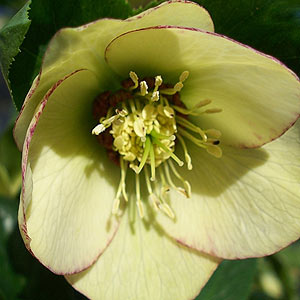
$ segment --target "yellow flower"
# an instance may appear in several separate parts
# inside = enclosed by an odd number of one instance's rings
[[[274,253],[300,236],[299,163],[300,156],[299,129],[295,126],[282,136],[297,120],[300,110],[300,85],[297,76],[275,59],[213,32],[214,28],[209,14],[197,4],[186,1],[170,1],[127,20],[104,19],[76,28],[68,28],[60,30],[51,41],[44,58],[41,71],[27,95],[15,128],[15,139],[23,154],[22,168],[23,184],[19,212],[20,229],[27,248],[43,264],[55,273],[64,275],[75,288],[92,299],[164,299],[181,300],[195,298],[222,258],[230,259],[262,256]],[[120,161],[120,168],[111,161]],[[92,111],[97,118],[96,123],[92,116]]]

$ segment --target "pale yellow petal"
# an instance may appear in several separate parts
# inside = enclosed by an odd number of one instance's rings
[[[158,219],[160,223],[167,232],[176,239],[187,245],[210,254],[229,259],[264,256],[271,254],[288,245],[299,238],[300,230],[300,122],[280,138],[266,145],[260,149],[236,149],[229,147],[223,147],[223,157],[218,159],[189,144],[188,148],[192,157],[193,167],[192,171],[180,169],[180,174],[190,182],[192,189],[192,195],[190,199],[186,199],[171,190],[171,206],[176,216],[175,222],[159,214]]]
[[[177,82],[180,75],[183,71],[189,71],[190,75],[180,93],[182,100],[189,109],[202,101],[211,100],[212,104],[206,107],[210,109],[217,108],[223,111],[219,113],[209,113],[193,118],[194,122],[204,129],[215,128],[221,131],[223,143],[243,148],[253,148],[258,147],[278,137],[290,127],[299,118],[300,108],[300,85],[299,80],[295,74],[275,59],[265,55],[220,35],[188,28],[164,27],[156,27],[129,32],[118,37],[107,48],[106,57],[109,65],[119,74],[124,77],[132,69],[142,76],[154,76],[159,73],[164,78],[164,82]]]
[[[97,142],[95,137],[90,133],[93,126],[91,115],[91,104],[98,91],[98,81],[94,74],[87,70],[80,70],[69,75],[55,85],[45,97],[29,127],[24,145],[22,166],[23,178],[23,184],[19,216],[19,224],[24,241],[27,247],[39,261],[54,272],[60,274],[67,274],[80,271],[91,265],[103,251],[112,238],[118,226],[117,220],[111,216],[112,204],[119,175],[119,169],[107,161],[105,151]]]
[[[147,216],[142,220],[138,214],[133,218],[134,212],[128,213],[128,209],[121,222],[120,227],[113,241],[102,255],[93,266],[84,272],[66,277],[73,287],[92,299],[97,300],[130,300],[134,299],[145,300],[183,300],[194,299],[198,294],[215,269],[219,261],[217,259],[197,252],[180,245],[165,235],[164,231],[156,224],[154,219]],[[131,198],[129,203],[133,204],[132,210],[135,206],[135,199]],[[145,212],[149,213],[151,207],[147,207]]]

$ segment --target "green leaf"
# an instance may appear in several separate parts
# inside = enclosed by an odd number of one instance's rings
[[[29,10],[30,0],[0,31],[0,64],[1,70],[9,87],[10,84],[8,74],[9,76],[9,70],[10,66],[13,61],[15,56],[19,53],[20,49],[19,49],[24,39],[30,25],[30,21],[28,17],[28,12]]]
[[[26,38],[21,47],[21,53],[16,56],[15,61],[12,65],[9,76],[14,102],[19,110],[33,80],[38,73],[44,52],[49,41],[54,34],[60,29],[64,27],[74,27],[82,25],[104,17],[119,18],[127,18],[131,13],[130,5],[124,0],[100,0],[96,1],[92,0],[62,0],[32,0],[29,13],[29,18],[32,23],[27,33]],[[1,44],[0,49],[4,46]]]
[[[16,273],[13,269],[11,265],[9,254],[7,250],[7,245],[8,239],[16,227],[17,211],[17,201],[14,199],[0,197],[0,299],[16,299],[16,297],[24,285],[25,283],[25,278]]]
[[[17,148],[13,138],[12,131],[12,126],[10,126],[0,138],[0,195],[4,196],[13,197],[17,195],[20,189],[21,183],[21,154]]]
[[[227,0],[224,6],[224,1],[220,0],[210,1],[212,0],[197,0],[198,3],[206,8],[211,15],[215,25],[216,32],[230,37],[238,41],[251,46],[263,52],[276,57],[297,73],[300,74],[300,4],[299,0]]]
[[[254,279],[254,277],[256,270],[256,259],[246,259],[248,260],[223,261],[211,278],[202,291],[196,300],[244,300],[248,299]]]

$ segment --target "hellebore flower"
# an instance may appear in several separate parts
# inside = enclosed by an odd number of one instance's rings
[[[103,19],[77,28],[66,28],[58,32],[50,43],[44,58],[41,71],[35,80],[26,98],[15,128],[15,139],[23,154],[22,168],[23,184],[19,212],[20,229],[27,248],[43,264],[57,274],[63,274],[76,289],[93,299],[191,299],[197,295],[222,258],[231,259],[264,256],[275,252],[297,239],[300,234],[300,170],[298,163],[300,156],[299,129],[296,125],[282,136],[298,120],[300,109],[300,85],[297,76],[275,59],[223,36],[213,33],[214,28],[209,14],[197,4],[186,1],[172,1],[126,20]]]

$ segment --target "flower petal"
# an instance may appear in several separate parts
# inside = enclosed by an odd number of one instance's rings
[[[124,21],[112,19],[102,19],[77,28],[66,28],[59,31],[51,41],[43,59],[42,69],[39,75],[36,79],[26,98],[22,108],[21,113],[17,121],[14,132],[17,145],[21,150],[23,144],[27,128],[37,106],[49,88],[57,81],[67,74],[77,69],[84,68],[94,71],[99,77],[103,85],[103,90],[110,88],[113,89],[113,80],[114,76],[104,61],[104,52],[107,45],[114,37],[127,31],[150,26],[163,25],[177,25],[201,28],[208,31],[214,31],[212,20],[206,10],[200,6],[192,2],[184,1],[165,2],[156,7]]]
[[[106,58],[109,65],[119,74],[125,77],[131,69],[142,76],[154,76],[158,74],[162,75],[166,81],[175,82],[181,73],[186,70],[190,72],[190,76],[185,82],[181,94],[182,101],[190,108],[202,100],[209,99],[213,101],[213,106],[223,109],[223,113],[213,114],[204,114],[199,117],[194,118],[194,122],[199,123],[202,128],[216,128],[222,131],[223,143],[244,148],[260,146],[278,137],[291,126],[299,116],[300,110],[300,85],[297,76],[275,59],[229,39],[216,34],[188,28],[162,27],[156,27],[126,33],[118,37],[107,47]]]
[[[119,170],[107,161],[105,153],[91,134],[93,126],[90,120],[92,102],[98,91],[99,82],[93,73],[87,70],[79,70],[67,76],[56,84],[46,95],[28,129],[24,145],[22,166],[23,180],[22,194],[19,215],[19,224],[26,246],[41,262],[55,273],[66,274],[80,271],[91,265],[104,250],[113,237],[119,223],[111,216],[112,204],[115,193],[114,185],[119,181]]]
[[[147,217],[142,221],[138,214],[133,221],[131,213],[126,213],[122,219],[119,229],[114,239],[107,249],[92,267],[83,272],[66,277],[73,287],[81,292],[91,299],[128,300],[136,299],[143,300],[155,299],[158,300],[177,300],[194,299],[211,275],[217,266],[219,260],[210,256],[201,254],[195,251],[178,244],[173,240],[166,236],[162,229],[158,226],[152,218]],[[130,199],[130,203],[134,205],[136,199]],[[150,207],[147,207],[146,212],[150,212]]]
[[[224,258],[233,259],[239,258],[256,257],[272,254],[299,238],[300,234],[300,187],[299,183],[300,173],[299,163],[300,159],[300,124],[299,122],[283,136],[259,149],[238,149],[230,147],[223,147],[223,156],[219,160],[196,148],[192,145],[188,145],[190,153],[192,154],[193,170],[189,172],[181,167],[180,174],[190,182],[192,189],[192,195],[191,199],[186,199],[171,191],[171,207],[175,212],[176,218],[174,222],[158,214],[158,220],[167,233],[182,243],[204,252]]]

